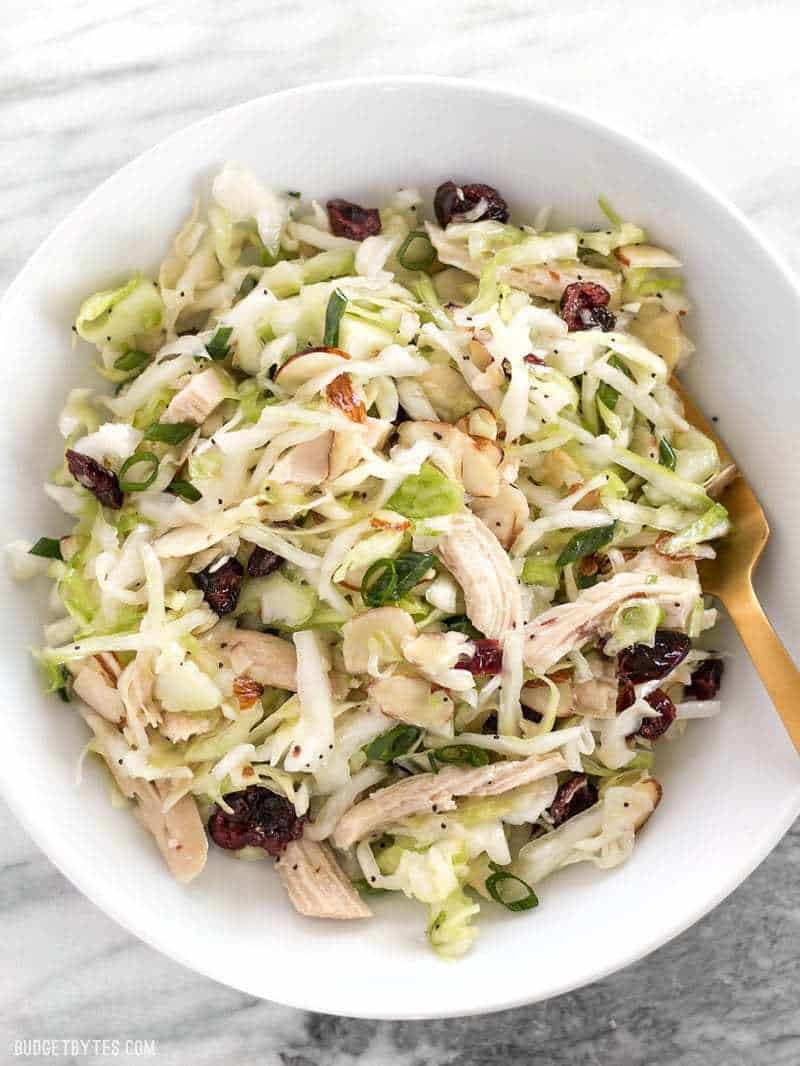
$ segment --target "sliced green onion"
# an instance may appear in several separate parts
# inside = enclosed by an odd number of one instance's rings
[[[436,560],[433,554],[409,551],[398,557],[396,563],[398,599],[408,592],[423,579],[428,571],[435,565]]]
[[[63,561],[63,558],[59,540],[46,537],[40,537],[30,550],[29,554],[40,557]]]
[[[148,452],[134,453],[125,461],[120,469],[118,477],[119,485],[123,492],[145,491],[155,481],[159,467],[159,459],[154,453]],[[128,479],[126,476],[129,471],[140,464],[148,465],[149,470],[144,480],[136,481]]]
[[[675,452],[670,443],[666,438],[662,437],[659,442],[659,464],[670,470],[675,470],[677,458]]]
[[[371,607],[375,607],[398,601],[420,581],[435,563],[435,557],[429,553],[407,552],[396,559],[386,558],[378,560],[369,567],[362,580],[361,593],[365,603]]]
[[[236,297],[237,301],[242,299],[248,295],[256,286],[258,284],[258,280],[253,274],[247,274],[243,280],[237,292]],[[214,339],[212,336],[212,344]]]
[[[397,259],[401,266],[409,270],[426,270],[432,265],[436,258],[436,252],[427,234],[419,229],[409,233],[398,250]],[[411,250],[415,242],[419,247],[412,255]]]
[[[375,739],[366,747],[366,755],[369,760],[387,763],[400,756],[407,754],[414,746],[421,735],[421,730],[413,725],[400,724]]]
[[[373,886],[365,877],[352,882],[353,886],[360,892],[366,895],[375,896],[385,895],[389,890]]]
[[[522,582],[529,585],[540,585],[555,589],[559,587],[561,580],[561,576],[558,566],[553,560],[551,556],[532,556],[525,559],[521,575]]]
[[[482,639],[484,636],[470,621],[466,615],[457,615],[445,620],[443,624],[447,627],[448,631],[460,632],[472,640],[477,639]]]
[[[605,406],[608,410],[614,411],[619,395],[618,391],[606,382],[600,382],[597,389],[597,397]],[[607,359],[607,365],[620,371],[630,378],[632,378],[631,372],[628,368],[617,355],[613,354]]]
[[[153,357],[148,353],[138,350],[133,349],[128,351],[115,360],[114,364],[114,368],[121,371],[139,373],[151,362]]]
[[[614,226],[619,227],[623,224],[623,220],[619,214],[614,209],[610,203],[603,195],[598,197],[598,204],[602,212]]]
[[[567,542],[557,560],[557,566],[563,567],[577,561],[587,555],[593,554],[606,545],[612,540],[616,527],[616,521],[608,526],[591,528],[577,533]]]
[[[338,346],[340,323],[348,302],[346,297],[338,289],[334,289],[329,299],[326,311],[325,320],[323,346],[328,347],[334,347]]]
[[[539,901],[533,889],[524,880],[491,862],[490,867],[494,872],[485,880],[485,886],[491,897],[510,911],[517,912],[529,910],[537,906]],[[520,892],[520,887],[525,890],[525,895],[514,898],[514,894]],[[501,891],[500,885],[505,885],[505,888]]]
[[[370,607],[377,607],[399,599],[397,592],[397,572],[394,560],[390,559],[379,559],[368,568],[363,577],[361,587],[361,594],[365,604]]]
[[[174,479],[167,488],[166,491],[190,503],[194,503],[202,499],[202,494],[191,482],[181,479]]]
[[[577,588],[582,590],[590,588],[597,584],[599,580],[599,573],[592,574],[578,574],[576,581]]]
[[[489,762],[489,754],[485,749],[470,745],[462,744],[452,744],[429,752],[429,760],[432,770],[438,771],[438,764],[465,764],[475,767],[487,766]]]
[[[178,445],[187,439],[197,428],[196,424],[191,422],[177,422],[173,423],[153,423],[145,430],[143,440],[165,443],[171,445]]]
[[[221,326],[216,329],[211,339],[206,345],[206,351],[212,360],[219,361],[223,360],[229,353],[229,341],[234,327],[226,326]]]

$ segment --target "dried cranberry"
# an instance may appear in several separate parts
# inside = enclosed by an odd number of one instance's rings
[[[275,553],[257,545],[253,549],[247,563],[247,574],[251,577],[262,577],[267,576],[279,568],[284,561],[282,557]]]
[[[434,210],[440,226],[444,228],[452,221],[480,221],[489,219],[506,222],[509,216],[507,204],[497,190],[490,186],[479,183],[470,183],[458,187],[452,180],[438,186],[434,198]],[[475,216],[474,211],[483,203],[482,210]]]
[[[477,639],[472,642],[475,649],[472,655],[462,655],[457,664],[459,668],[464,669],[476,675],[499,674],[502,669],[502,661],[503,655],[501,645],[494,639]]]
[[[675,719],[676,715],[676,710],[672,701],[663,690],[657,689],[644,698],[652,708],[660,713],[660,718],[644,718],[638,731],[638,735],[645,739],[653,741],[661,737],[667,730]]]
[[[699,663],[697,667],[691,674],[691,682],[684,690],[684,700],[707,700],[714,699],[719,691],[724,667],[723,660],[716,658],[708,658]]]
[[[561,316],[567,324],[569,331],[582,331],[597,328],[607,332],[613,329],[616,323],[616,318],[607,308],[611,294],[601,285],[589,282],[576,282],[566,286],[560,301]]]
[[[242,791],[224,796],[226,804],[231,808],[232,814],[215,805],[208,823],[208,830],[212,840],[223,849],[237,850],[249,846],[260,847],[273,856],[279,855],[289,842],[297,839],[302,835],[304,819],[298,817],[292,804],[286,799],[261,786],[253,785]]]
[[[596,787],[588,781],[586,775],[581,774],[573,777],[561,784],[549,809],[549,813],[555,827],[592,806],[597,802],[598,794]]]
[[[105,468],[92,458],[72,450],[66,450],[66,457],[68,468],[74,479],[85,488],[92,492],[102,505],[115,509],[121,509],[123,502],[123,493],[120,487],[116,474]]]
[[[635,692],[633,683],[629,680],[625,678],[620,678],[619,681],[616,708],[617,713],[620,713],[632,705],[635,701]]]
[[[379,234],[381,230],[381,221],[378,209],[366,208],[342,199],[333,199],[327,202],[327,209],[331,230],[334,235],[360,241],[369,236]]]
[[[203,592],[206,601],[215,613],[222,615],[232,612],[238,602],[244,571],[243,567],[234,556],[220,564],[215,562],[205,569],[194,575],[195,583]]]
[[[617,672],[619,677],[636,684],[663,678],[678,666],[688,654],[691,644],[689,637],[678,631],[664,629],[656,631],[653,648],[640,644],[635,644],[619,653],[617,660]]]

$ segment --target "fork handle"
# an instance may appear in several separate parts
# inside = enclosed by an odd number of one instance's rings
[[[797,751],[800,752],[800,672],[780,640],[764,612],[751,585],[748,582],[747,593],[731,597],[725,606]]]

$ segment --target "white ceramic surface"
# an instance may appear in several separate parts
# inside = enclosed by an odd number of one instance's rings
[[[800,296],[793,282],[735,209],[652,150],[549,102],[459,82],[391,79],[306,88],[253,101],[192,126],[127,166],[101,187],[57,228],[11,286],[0,310],[0,331],[13,339],[13,358],[3,360],[0,493],[10,504],[4,526],[10,536],[53,532],[59,519],[37,489],[60,453],[53,419],[68,388],[89,379],[83,352],[72,354],[68,326],[82,296],[138,268],[154,267],[192,199],[227,158],[248,163],[274,185],[318,196],[343,195],[369,202],[401,184],[418,184],[428,196],[440,179],[486,180],[503,190],[518,218],[550,203],[564,221],[597,222],[595,198],[600,191],[681,254],[698,309],[689,326],[699,351],[689,379],[706,411],[720,415],[723,432],[769,510],[776,531],[760,582],[767,606],[794,654],[800,653],[800,613],[789,578],[800,564],[800,497],[786,491],[797,460],[774,461],[797,437],[794,419],[796,339],[800,332]],[[606,874],[573,867],[542,887],[540,909],[527,916],[496,915],[485,906],[477,948],[458,964],[444,964],[429,953],[423,938],[424,913],[416,906],[380,901],[375,921],[357,926],[310,923],[293,915],[270,869],[212,853],[205,875],[187,890],[170,881],[148,839],[131,818],[109,807],[99,776],[73,787],[75,757],[85,739],[82,727],[63,707],[42,697],[25,649],[36,643],[43,602],[29,587],[10,586],[4,574],[0,605],[4,635],[3,697],[7,744],[2,785],[6,798],[45,852],[90,898],[133,932],[190,967],[256,995],[308,1009],[370,1017],[419,1017],[480,1012],[541,999],[599,977],[641,956],[686,927],[733,889],[774,845],[800,810],[800,766],[735,637],[726,632],[720,642],[733,652],[726,681],[724,716],[694,725],[681,741],[658,752],[665,799],[626,866]]]

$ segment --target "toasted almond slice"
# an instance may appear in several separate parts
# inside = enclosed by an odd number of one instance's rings
[[[296,691],[297,685],[296,673],[297,667],[296,651],[291,643],[273,635],[252,630],[236,629],[228,637],[226,641],[228,653],[234,670],[239,674],[247,674],[252,681],[267,687],[273,687],[289,691]]]
[[[367,418],[366,408],[363,402],[355,393],[353,389],[351,376],[347,374],[339,374],[326,388],[326,395],[329,405],[339,410],[352,421],[359,423],[365,423]]]
[[[294,390],[308,381],[327,371],[345,363],[349,359],[349,355],[341,349],[320,347],[310,349],[296,354],[287,359],[277,371],[274,379],[277,384],[288,390]]]
[[[379,659],[381,663],[402,661],[401,643],[404,638],[416,636],[417,628],[411,616],[403,609],[396,607],[381,607],[366,611],[344,624],[342,629],[343,639],[342,651],[347,671],[354,674],[367,672],[370,653],[370,640],[375,640]]]
[[[452,732],[450,725],[454,711],[453,700],[443,691],[437,692],[435,700],[431,682],[421,678],[397,675],[381,679],[372,683],[369,690],[370,706],[393,719],[437,733]]]

